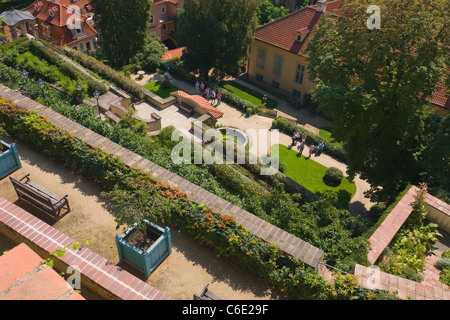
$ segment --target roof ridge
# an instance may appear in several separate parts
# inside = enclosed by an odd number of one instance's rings
[[[260,30],[274,23],[291,17],[295,15],[299,14],[307,9],[310,9],[315,11],[315,9],[310,6],[308,6],[294,11],[286,15],[271,21],[257,28],[258,29]]]

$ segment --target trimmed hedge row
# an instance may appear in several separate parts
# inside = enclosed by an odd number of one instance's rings
[[[306,142],[308,145],[316,141],[324,143],[324,150],[323,152],[340,161],[347,162],[347,158],[346,153],[343,147],[330,142],[330,141],[311,132],[298,125],[292,124],[287,118],[279,117],[272,122],[273,126],[281,132],[291,136],[298,130],[302,133],[306,133],[307,135]]]
[[[138,84],[133,80],[118,72],[110,67],[106,65],[94,58],[82,52],[76,50],[66,49],[65,51],[67,56],[71,58],[77,62],[85,68],[91,70],[100,76],[113,83],[134,97],[138,99],[143,99],[144,95],[143,87]]]
[[[52,50],[34,40],[12,42],[8,50],[3,49],[3,61],[10,66],[17,66],[22,69],[26,69],[33,74],[37,75],[48,82],[52,82],[56,83],[65,89],[71,96],[75,96],[77,92],[75,85],[78,82],[84,85],[84,92],[91,97],[96,90],[102,94],[107,92],[106,86],[95,80],[67,62]]]

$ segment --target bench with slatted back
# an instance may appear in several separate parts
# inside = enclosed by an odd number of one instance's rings
[[[67,198],[67,194],[61,197],[30,180],[28,173],[18,180],[12,177],[10,179],[18,196],[18,198],[34,206],[43,211],[54,219],[60,219],[62,209],[65,209],[65,215],[71,210]]]
[[[195,294],[194,295],[194,300],[224,300],[222,297],[218,296],[210,291],[208,290],[209,283],[207,283],[203,288],[199,295]]]
[[[183,110],[189,113],[189,114],[193,114],[194,112],[194,108],[191,106],[183,102],[182,102],[178,104],[178,107]]]

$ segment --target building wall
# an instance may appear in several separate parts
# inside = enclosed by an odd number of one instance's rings
[[[254,40],[250,48],[250,58],[247,67],[247,71],[249,79],[266,87],[273,89],[272,82],[275,81],[279,83],[279,92],[289,97],[293,97],[293,90],[298,90],[301,94],[300,100],[302,101],[305,94],[312,90],[315,86],[315,84],[309,80],[307,69],[308,63],[305,58],[301,56],[262,42],[258,40]],[[302,84],[299,84],[295,82],[296,73],[298,64],[299,64],[305,67]],[[275,55],[282,58],[281,74],[279,75],[274,74]],[[262,69],[257,66],[258,58],[258,49],[261,49],[265,51],[264,69]],[[262,82],[256,79],[258,75],[263,77]]]

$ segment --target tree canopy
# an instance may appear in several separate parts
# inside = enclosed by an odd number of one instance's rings
[[[260,25],[263,25],[274,20],[284,16],[288,14],[289,13],[289,9],[288,9],[283,6],[278,6],[274,5],[271,1],[267,0],[266,0],[262,2],[261,2],[257,9],[257,12],[256,12],[258,19]]]
[[[447,0],[425,1],[381,0],[376,2],[364,0],[348,0],[341,5],[339,16],[326,15],[316,28],[315,35],[308,45],[310,78],[319,84],[312,92],[313,99],[317,101],[324,112],[333,119],[333,135],[343,142],[348,156],[348,172],[351,177],[358,173],[370,183],[372,189],[367,193],[376,201],[390,199],[409,183],[419,181],[421,155],[425,149],[430,131],[429,102],[438,82],[449,84],[448,69],[449,65],[450,25],[448,18],[450,11]],[[366,11],[371,3],[380,7],[381,28],[369,29],[366,23],[370,15]]]
[[[178,25],[176,35],[180,45],[186,46],[186,51],[183,57],[185,67],[190,71],[198,70],[204,78],[208,78],[210,70],[219,77],[226,75],[238,75],[240,68],[247,56],[250,43],[257,25],[256,9],[259,4],[259,0],[224,0],[220,1],[200,0],[185,0],[184,9],[177,16]]]
[[[128,64],[135,55],[142,50],[147,40],[147,31],[149,26],[151,15],[150,11],[152,2],[151,0],[130,0],[126,1],[114,0],[90,0],[95,16],[94,15],[95,26],[99,33],[99,42],[102,58],[107,60],[111,66],[117,67],[121,67]]]

